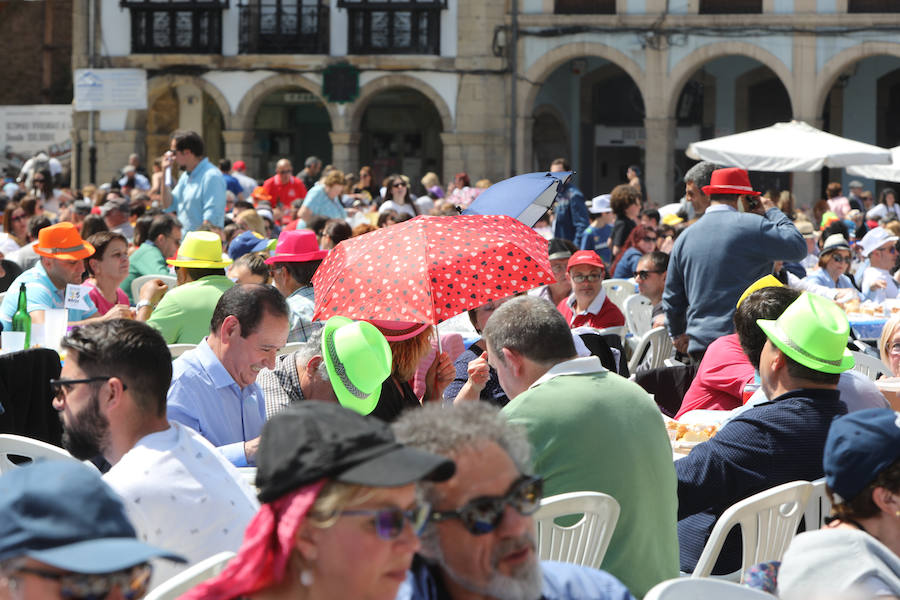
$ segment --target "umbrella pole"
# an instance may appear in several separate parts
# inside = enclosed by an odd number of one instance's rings
[[[442,351],[440,333],[437,327],[438,326],[435,326],[435,330],[437,342],[437,352],[439,355]]]

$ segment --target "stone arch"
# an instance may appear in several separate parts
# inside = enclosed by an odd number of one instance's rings
[[[322,103],[328,113],[333,131],[342,129],[338,126],[344,122],[336,104],[328,102],[321,94],[321,85],[309,79],[298,73],[285,73],[271,76],[259,82],[246,92],[241,101],[235,114],[235,129],[250,130],[254,129],[254,120],[261,104],[271,93],[280,89],[295,87],[299,87],[312,94]]]
[[[418,78],[402,74],[392,74],[379,77],[362,86],[359,96],[350,107],[350,115],[349,119],[351,131],[360,131],[363,116],[369,103],[382,91],[392,88],[404,87],[412,89],[422,94],[430,101],[440,116],[443,133],[449,133],[455,130],[454,121],[449,108],[442,96],[430,85]]]
[[[791,103],[792,113],[796,115],[800,108],[797,103],[798,99],[793,84],[794,78],[789,68],[780,59],[770,52],[758,46],[746,42],[730,41],[709,44],[695,50],[676,64],[669,76],[665,96],[667,104],[666,109],[666,115],[674,115],[682,89],[695,72],[709,62],[718,58],[736,55],[744,56],[755,60],[772,70],[785,88]]]
[[[645,105],[645,110],[649,110],[648,99],[645,88],[644,72],[638,63],[620,51],[604,44],[596,43],[579,42],[564,45],[556,48],[541,56],[525,73],[526,85],[518,88],[520,112],[524,115],[531,115],[535,107],[534,104],[543,82],[561,65],[570,60],[585,57],[595,57],[605,59],[624,70],[632,79],[640,92]]]
[[[227,129],[233,116],[229,105],[224,95],[216,86],[202,78],[186,75],[169,75],[152,77],[147,83],[148,107],[152,106],[157,97],[170,88],[175,88],[184,83],[189,83],[197,86],[215,102],[224,120]]]
[[[868,58],[879,56],[888,56],[900,58],[900,44],[887,42],[864,42],[850,48],[843,50],[826,62],[816,79],[816,88],[814,100],[815,116],[821,117],[829,92],[841,74],[854,64]]]

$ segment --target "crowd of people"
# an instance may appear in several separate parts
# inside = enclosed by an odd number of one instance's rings
[[[336,246],[420,215],[454,216],[491,184],[459,173],[446,189],[434,172],[415,182],[400,173],[377,180],[370,166],[348,175],[311,156],[296,176],[287,157],[261,183],[247,175],[244,160],[210,163],[199,134],[180,130],[148,174],[135,155],[110,184],[76,191],[55,189],[50,170],[38,169],[3,189],[2,280],[8,290],[0,308],[0,324],[9,331],[23,288],[35,333],[50,309],[65,308],[68,285],[84,286],[84,305],[70,309],[60,374],[49,382],[65,449],[80,461],[38,463],[0,475],[0,597],[136,598],[186,568],[222,551],[237,552],[222,573],[186,593],[188,599],[245,598],[498,599],[641,598],[658,583],[693,571],[718,517],[736,502],[785,482],[825,478],[835,511],[832,525],[795,538],[769,591],[790,598],[804,597],[812,584],[839,595],[852,588],[870,597],[899,596],[900,420],[874,382],[854,371],[848,310],[887,306],[897,296],[900,213],[893,190],[885,190],[876,206],[855,181],[847,198],[831,183],[822,202],[796,207],[791,193],[754,192],[747,171],[700,162],[685,174],[685,198],[666,206],[649,205],[637,165],[616,188],[588,200],[572,179],[560,186],[555,205],[533,228],[546,238],[551,283],[469,308],[470,336],[438,331],[432,324],[376,319],[316,318],[315,274]],[[621,510],[601,570],[539,560],[533,517],[544,497],[579,491],[599,491],[615,498]],[[625,314],[603,286],[609,278],[639,294],[649,303],[649,326],[668,332],[674,364],[629,372]],[[664,418],[680,419],[699,409],[721,415],[716,435],[676,459]],[[892,375],[900,376],[900,319],[888,319],[875,349]],[[741,567],[741,533],[729,534],[712,573],[728,575]],[[552,173],[572,170],[562,157],[548,167]],[[188,345],[174,361],[172,344]]]

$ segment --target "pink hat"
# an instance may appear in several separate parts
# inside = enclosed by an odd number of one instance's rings
[[[233,168],[234,170],[243,171],[246,169],[246,165],[244,161],[240,160],[233,162]]]
[[[596,266],[605,270],[605,266],[601,258],[593,250],[582,250],[574,253],[569,259],[567,263],[567,272],[575,266],[584,265]]]
[[[319,249],[318,241],[314,232],[307,229],[301,230],[286,230],[279,235],[274,255],[266,260],[267,265],[281,262],[306,262],[324,259],[328,251]]]
[[[762,192],[754,191],[750,183],[748,172],[740,168],[727,168],[714,170],[712,174],[709,185],[702,188],[703,193],[707,195],[714,194],[726,194],[759,196]]]
[[[389,320],[369,319],[367,321],[376,326],[379,330],[389,342],[403,341],[414,337],[431,326],[428,324]]]

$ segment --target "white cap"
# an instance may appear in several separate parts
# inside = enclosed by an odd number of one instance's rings
[[[860,243],[864,256],[868,257],[872,252],[889,242],[896,242],[899,238],[893,235],[887,230],[881,227],[877,227],[868,231],[859,243]]]
[[[603,194],[593,198],[588,208],[589,213],[595,214],[608,212],[612,211],[610,203],[611,194]]]

